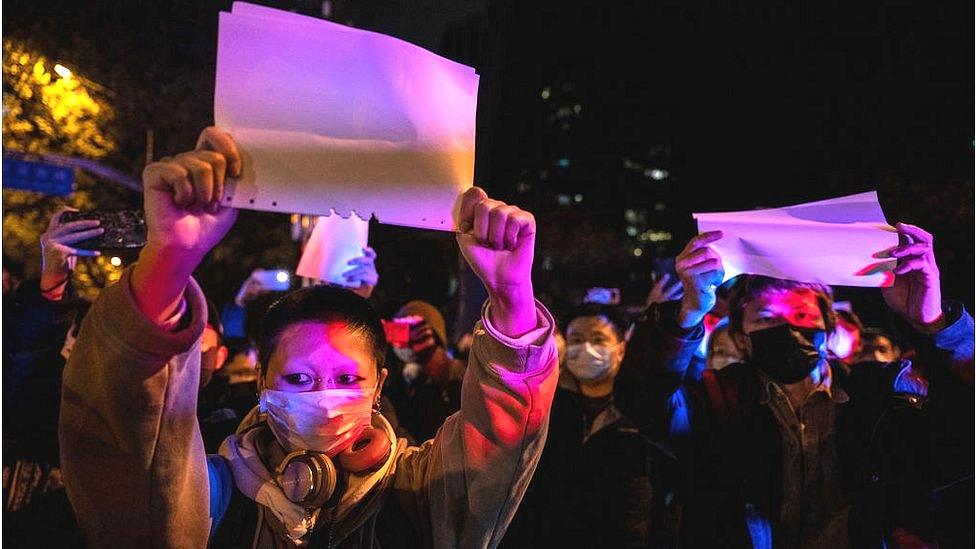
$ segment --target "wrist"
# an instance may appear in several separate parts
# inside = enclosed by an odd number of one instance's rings
[[[71,274],[71,271],[68,267],[66,262],[59,262],[55,265],[45,261],[41,273],[41,277],[51,280],[61,279]]]
[[[519,307],[529,303],[534,310],[534,294],[532,284],[509,285],[497,288],[487,289],[488,296],[492,303],[505,307]]]
[[[945,328],[948,324],[946,317],[943,311],[940,311],[938,315],[931,321],[925,322],[911,321],[912,326],[921,334],[930,335],[937,333]]]
[[[41,276],[39,282],[39,290],[42,297],[50,301],[58,301],[62,299],[67,289],[70,277],[70,272],[59,273],[45,272]]]
[[[70,277],[71,272],[66,270],[62,271],[46,270],[41,273],[40,280],[40,289],[49,288],[65,280]]]
[[[208,249],[203,251],[177,246],[163,242],[158,242],[149,240],[139,253],[139,261],[142,262],[147,259],[154,261],[165,259],[165,261],[175,266],[190,266],[191,273],[200,264],[208,252]]]
[[[676,315],[676,322],[679,327],[683,329],[688,329],[693,328],[702,323],[706,313],[696,307],[687,305],[683,301]]]
[[[199,264],[203,256],[189,250],[161,245],[147,244],[140,253],[138,261],[133,268],[131,275],[131,285],[137,306],[144,315],[160,325],[172,317],[179,307],[185,289],[193,272]]]
[[[536,328],[537,321],[536,317],[535,300],[532,285],[530,284],[507,286],[501,292],[497,288],[488,292],[490,302],[489,319],[494,327],[507,337],[518,338]]]

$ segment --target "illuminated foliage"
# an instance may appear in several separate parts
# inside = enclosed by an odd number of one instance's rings
[[[103,158],[115,151],[116,143],[112,133],[114,110],[105,98],[106,93],[100,86],[59,66],[55,62],[17,42],[8,39],[3,41],[3,123],[4,149],[38,154],[47,153],[92,158]],[[54,212],[66,205],[81,209],[128,207],[131,199],[112,186],[103,185],[86,174],[75,171],[75,191],[71,197],[55,198],[31,192],[3,189],[3,252],[14,260],[23,262],[27,277],[38,276],[41,265],[39,239]],[[122,269],[110,264],[106,257],[95,260],[79,260],[75,275],[76,286],[84,297],[92,298],[101,287],[118,279]]]
[[[116,148],[115,141],[107,129],[114,115],[112,107],[98,96],[103,92],[98,85],[62,69],[63,76],[56,73],[54,62],[8,39],[3,41],[3,73],[4,81],[3,104],[4,114],[3,121],[4,147],[28,152],[56,152],[60,154],[99,158],[106,156]]]

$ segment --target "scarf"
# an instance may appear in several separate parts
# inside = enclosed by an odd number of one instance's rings
[[[304,545],[304,537],[312,531],[321,514],[321,509],[310,511],[288,499],[276,482],[262,459],[257,442],[265,426],[251,428],[263,421],[256,406],[243,420],[236,433],[225,439],[218,453],[227,460],[232,472],[235,484],[242,493],[266,509],[273,529],[280,533],[297,546]],[[377,470],[364,474],[348,474],[346,488],[332,514],[333,520],[337,522],[348,516],[353,509],[383,480],[391,473],[400,444],[390,424],[379,414],[373,414],[373,426],[383,430],[391,441],[391,451],[389,457]]]

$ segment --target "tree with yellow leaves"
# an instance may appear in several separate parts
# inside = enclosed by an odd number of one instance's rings
[[[109,102],[107,90],[75,74],[19,42],[7,38],[3,43],[3,122],[4,150],[35,154],[47,153],[96,159],[110,155],[116,148],[112,125],[114,112]],[[138,205],[138,198],[113,186],[103,185],[86,174],[78,172],[75,179],[75,191],[71,197],[57,198],[27,191],[3,189],[3,246],[5,255],[24,264],[26,276],[36,276],[40,268],[39,238],[55,211],[66,204],[79,209],[119,209]],[[92,260],[79,261],[75,273],[75,284],[83,296],[93,298],[99,289],[119,278],[122,270],[103,256]]]

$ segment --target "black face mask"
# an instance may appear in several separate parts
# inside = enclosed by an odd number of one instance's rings
[[[810,373],[825,356],[826,342],[826,331],[819,329],[798,328],[787,323],[779,326],[755,331],[749,334],[752,348],[751,361],[778,382],[787,384],[799,382]]]

